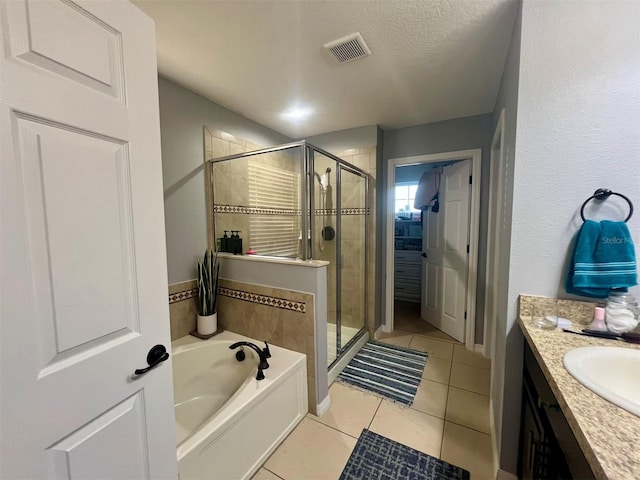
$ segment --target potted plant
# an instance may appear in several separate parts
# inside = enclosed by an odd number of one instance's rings
[[[207,249],[202,260],[198,260],[197,264],[198,282],[198,305],[197,332],[201,335],[211,335],[217,331],[217,303],[218,293],[219,271],[220,266],[217,260],[217,253],[211,249]]]

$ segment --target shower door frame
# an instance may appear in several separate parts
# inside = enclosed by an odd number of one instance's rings
[[[336,197],[336,270],[336,323],[337,343],[340,347],[335,360],[328,366],[330,370],[341,358],[368,330],[367,324],[370,292],[368,286],[369,260],[370,198],[370,182],[371,178],[368,173],[343,159],[303,140],[266,148],[226,156],[217,158],[205,159],[205,164],[209,174],[205,174],[206,194],[209,199],[207,207],[207,222],[211,221],[211,228],[207,228],[208,243],[209,247],[215,249],[216,243],[216,224],[213,209],[215,201],[213,170],[212,165],[216,163],[266,154],[294,148],[300,148],[301,175],[300,194],[302,243],[300,252],[303,260],[314,260],[313,252],[314,228],[312,228],[315,208],[315,184],[313,180],[314,164],[314,151],[337,162],[336,183],[340,188]],[[364,278],[362,279],[364,288],[364,325],[354,337],[344,346],[340,345],[341,341],[341,305],[341,239],[342,235],[341,222],[341,168],[364,179],[365,187]]]
[[[368,330],[367,320],[368,316],[368,270],[370,215],[370,204],[369,191],[370,174],[339,157],[304,141],[305,147],[305,155],[307,166],[307,181],[309,193],[307,197],[309,201],[309,223],[313,225],[315,206],[315,183],[313,179],[314,171],[314,151],[337,162],[336,175],[336,184],[339,188],[336,197],[336,289],[336,347],[339,346],[336,357],[328,367],[330,369],[341,359],[343,354],[349,350]],[[341,196],[342,191],[341,175],[343,169],[364,179],[365,185],[364,196],[365,200],[364,253],[364,276],[363,280],[364,294],[364,306],[363,311],[364,323],[355,336],[345,345],[341,345],[342,309],[342,274],[341,269],[342,229]],[[309,243],[310,247],[309,259],[313,259],[314,229],[309,228]]]

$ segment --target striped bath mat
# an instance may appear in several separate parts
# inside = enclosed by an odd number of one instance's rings
[[[337,379],[344,383],[373,392],[394,401],[407,405],[412,405],[428,357],[427,353],[369,340],[339,375]]]

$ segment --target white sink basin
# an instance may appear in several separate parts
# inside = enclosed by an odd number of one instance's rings
[[[640,417],[640,350],[616,347],[596,346],[573,349],[565,355],[563,361],[566,370],[583,385],[607,400]]]

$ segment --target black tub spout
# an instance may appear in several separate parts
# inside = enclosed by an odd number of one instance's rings
[[[260,370],[268,369],[269,367],[265,353],[262,349],[253,343],[244,341],[240,341],[233,344],[228,347],[231,349],[235,349],[239,347],[244,346],[251,348],[258,354],[260,360],[259,365]]]

